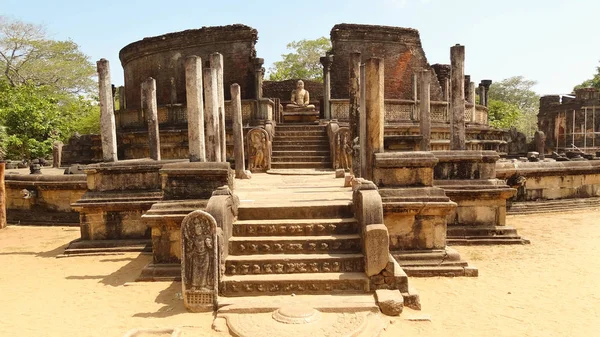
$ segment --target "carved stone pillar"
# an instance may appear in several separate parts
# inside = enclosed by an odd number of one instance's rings
[[[263,84],[265,70],[263,66],[264,62],[264,58],[255,58],[254,61],[255,83],[255,96],[258,101],[262,98],[263,94],[262,86]]]
[[[103,159],[104,162],[114,162],[118,160],[117,155],[117,149],[116,126],[111,82],[109,61],[105,59],[100,59],[97,63],[97,67],[99,87],[99,95],[101,114],[101,135]]]
[[[236,83],[231,85],[231,100],[233,119],[233,134],[234,146],[235,168],[235,177],[239,179],[246,179],[250,178],[245,169],[244,147],[243,130],[242,119],[240,86]]]
[[[465,50],[464,46],[457,44],[451,48],[451,117],[450,119],[451,129],[450,150],[466,150],[465,113],[465,101],[464,70]]]
[[[368,180],[373,180],[374,160],[374,153],[384,152],[384,60],[380,58],[369,58],[365,64],[366,96],[365,94],[366,104],[366,170],[363,177]]]
[[[226,152],[226,140],[225,117],[225,108],[223,74],[223,55],[219,53],[214,53],[210,55],[210,60],[211,68],[215,68],[217,79],[217,87],[218,107],[217,111],[218,121],[219,138],[220,156],[220,161],[227,161]]]
[[[189,156],[190,162],[194,162],[198,161],[202,162],[206,161],[204,126],[204,105],[202,91],[202,61],[200,57],[196,56],[190,56],[185,61],[186,94],[187,108]]]
[[[421,138],[420,149],[422,151],[430,151],[431,126],[430,109],[430,80],[431,82],[430,73],[428,70],[422,70],[419,72],[420,86],[420,131],[422,139]]]
[[[5,163],[1,161],[0,166],[0,229],[5,228],[7,224],[6,209],[6,203],[5,180]]]
[[[360,154],[355,156],[360,159],[360,170],[357,170],[354,172],[356,177],[364,177],[366,170],[366,162],[367,164],[366,155],[366,79],[365,64],[360,64],[360,90],[359,113],[359,150]]]
[[[483,105],[488,106],[488,100],[489,90],[492,83],[492,80],[482,80],[480,86],[482,86],[484,88],[483,95],[484,101]]]
[[[205,66],[203,69],[203,81],[205,97],[205,137],[206,159],[210,162],[221,162],[220,138],[218,104],[217,73],[215,69]]]
[[[141,87],[142,107],[144,111],[148,128],[149,145],[150,153],[150,158],[156,160],[161,160],[160,147],[160,140],[157,103],[156,98],[156,81],[150,77],[143,82]]]
[[[323,96],[323,105],[324,119],[329,120],[331,119],[330,101],[331,97],[331,84],[330,73],[331,67],[333,60],[333,55],[327,55],[324,57],[320,57],[320,62],[323,66],[324,95]]]

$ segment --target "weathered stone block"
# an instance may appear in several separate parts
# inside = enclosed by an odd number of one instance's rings
[[[363,235],[364,244],[365,266],[365,271],[368,276],[376,275],[386,268],[389,257],[389,240],[387,227],[383,224],[367,225]]]
[[[375,291],[378,303],[379,306],[383,314],[390,316],[398,316],[402,313],[404,306],[404,299],[401,293],[397,290],[379,289]]]

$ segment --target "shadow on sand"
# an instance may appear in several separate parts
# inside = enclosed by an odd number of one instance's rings
[[[163,318],[185,313],[187,313],[181,295],[181,282],[172,282],[168,287],[160,291],[154,302],[164,305],[157,311],[153,312],[136,313],[132,317],[153,318]]]

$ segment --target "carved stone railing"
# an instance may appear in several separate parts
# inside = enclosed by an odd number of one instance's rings
[[[420,112],[419,105],[419,101],[399,99],[385,99],[385,123],[388,124],[419,121]],[[465,119],[466,123],[488,125],[487,117],[488,109],[484,106],[465,103]],[[449,106],[448,102],[442,101],[432,101],[430,116],[433,123],[449,123]],[[347,121],[349,117],[349,100],[345,99],[333,99],[330,101],[332,118],[341,121]]]

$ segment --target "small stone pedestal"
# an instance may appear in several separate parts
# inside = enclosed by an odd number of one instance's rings
[[[81,238],[71,243],[64,254],[73,254],[91,252],[135,251],[150,251],[150,229],[141,217],[155,203],[161,200],[163,196],[159,171],[164,165],[176,161],[158,161],[146,159],[94,164],[86,166],[84,171],[87,175],[87,191],[80,200],[72,204],[73,209],[80,213],[80,220]]]
[[[299,123],[316,122],[319,120],[319,112],[314,108],[289,108],[285,107],[287,108],[283,111],[283,121],[286,123],[290,123],[297,122]]]
[[[447,240],[449,244],[519,244],[530,243],[518,236],[516,229],[506,226],[506,200],[515,195],[516,190],[510,187],[502,180],[496,179],[496,161],[500,158],[495,151],[434,151],[432,152],[439,161],[434,170],[434,185],[443,189],[448,197],[457,204],[457,208],[448,215]]]
[[[167,281],[180,280],[181,274],[181,225],[184,218],[190,213],[196,210],[206,210],[209,201],[214,191],[223,186],[233,189],[233,173],[228,162],[184,162],[164,165],[160,172],[164,199],[154,204],[142,218],[148,225],[151,230],[153,260],[142,271],[137,281]]]
[[[471,276],[467,263],[461,260],[458,253],[446,247],[446,220],[448,216],[455,208],[456,204],[447,197],[442,189],[433,186],[433,169],[438,161],[430,152],[417,152],[376,153],[373,175],[383,202],[384,223],[388,229],[390,237],[390,252],[397,260],[408,276]]]

